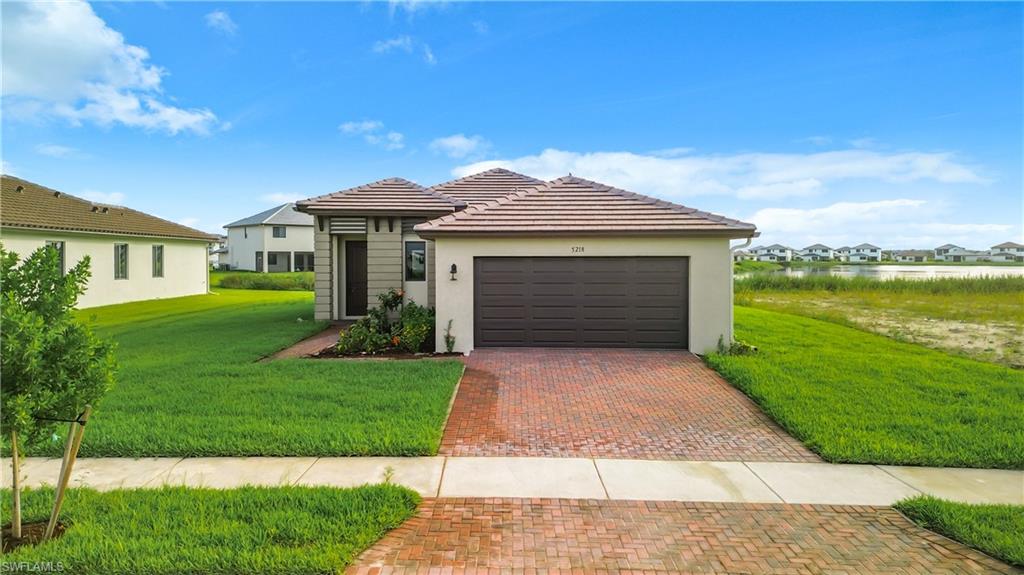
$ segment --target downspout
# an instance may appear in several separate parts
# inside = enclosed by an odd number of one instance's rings
[[[752,236],[748,237],[744,243],[729,247],[729,267],[730,271],[729,294],[730,337],[729,344],[734,340],[734,269],[735,265],[734,254],[736,250],[748,247],[750,246],[754,237],[760,236],[759,232],[755,232]]]

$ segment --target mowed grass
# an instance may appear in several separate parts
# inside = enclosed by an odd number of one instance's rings
[[[61,572],[80,573],[174,575],[185,573],[257,574],[339,574],[359,553],[413,514],[419,499],[414,492],[391,484],[345,489],[317,487],[251,487],[227,490],[172,488],[101,492],[85,489],[69,489],[62,514],[62,521],[71,526],[62,537],[38,546],[21,548],[0,558],[0,567],[42,563],[61,564]],[[46,520],[53,500],[52,490],[26,490],[23,496],[23,512],[26,522]],[[10,490],[2,490],[4,522],[10,519]]]
[[[437,452],[448,404],[463,366],[458,361],[340,361],[297,359],[262,362],[257,361],[325,327],[312,319],[312,296],[308,294],[225,290],[218,294],[84,310],[102,336],[115,339],[120,367],[115,388],[101,400],[88,427],[80,454],[84,457],[112,456],[429,455]],[[60,455],[60,443],[55,442],[30,451],[28,455]]]
[[[942,500],[929,496],[920,496],[898,502],[895,507],[919,525],[965,544],[1011,564],[1024,567],[1024,505],[975,505]]]
[[[954,356],[823,321],[737,306],[735,310],[736,338],[759,347],[757,354],[747,356],[709,355],[706,362],[754,400],[781,425],[828,461],[866,463],[1024,469],[1024,372]]]

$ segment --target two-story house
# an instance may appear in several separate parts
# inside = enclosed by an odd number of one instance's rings
[[[947,260],[947,258],[950,254],[951,251],[965,251],[965,248],[952,244],[945,244],[934,249],[934,257],[936,261],[954,261],[952,260]]]
[[[991,247],[989,251],[989,260],[995,262],[1020,262],[1024,261],[1024,245],[1013,242],[1005,242]]]
[[[294,203],[287,203],[225,225],[227,232],[227,262],[230,269],[264,272],[313,271],[314,243],[313,216],[296,211]]]
[[[895,250],[893,253],[893,260],[900,262],[905,262],[909,263],[914,262],[925,262],[931,260],[933,256],[933,252],[929,250]]]
[[[881,261],[882,251],[880,247],[866,243],[849,248],[846,260],[852,263],[875,262]]]
[[[827,246],[819,243],[803,248],[799,254],[799,258],[804,261],[829,261],[833,259],[834,255],[834,250]]]
[[[757,261],[780,262],[789,262],[793,260],[793,249],[776,243],[771,245],[762,247],[750,251],[756,256]]]

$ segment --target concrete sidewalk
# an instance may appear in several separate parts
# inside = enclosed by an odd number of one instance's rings
[[[963,502],[1024,504],[1024,471],[774,462],[697,462],[576,458],[472,457],[350,457],[256,457],[248,458],[112,458],[78,459],[71,485],[106,489],[184,485],[196,487],[227,488],[245,485],[316,485],[345,487],[381,482],[390,474],[391,480],[429,497],[485,497],[644,500],[857,505],[888,505],[898,500],[923,493]],[[27,458],[22,466],[27,485],[55,484],[59,471],[60,459]],[[3,466],[3,487],[10,486],[10,467]]]

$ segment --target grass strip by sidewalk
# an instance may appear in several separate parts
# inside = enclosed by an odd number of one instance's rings
[[[61,520],[70,526],[61,538],[33,547],[22,547],[0,558],[0,571],[11,571],[20,564],[60,564],[66,573],[177,575],[182,573],[263,574],[315,574],[340,573],[361,552],[412,515],[420,499],[413,491],[393,485],[378,485],[347,489],[320,487],[250,487],[226,490],[173,487],[102,492],[86,489],[69,489]],[[27,490],[22,497],[26,522],[46,519],[52,500],[52,489]],[[10,517],[10,490],[1,490],[5,523]]]
[[[864,463],[1019,469],[1024,465],[1024,372],[951,355],[846,327],[803,317],[737,306],[735,310],[736,338],[760,348],[756,355],[709,355],[706,362],[757,402],[776,421],[828,461]]]
[[[924,495],[897,502],[894,507],[920,526],[960,542],[1013,565],[1024,567],[1024,505],[982,505],[951,502]]]

